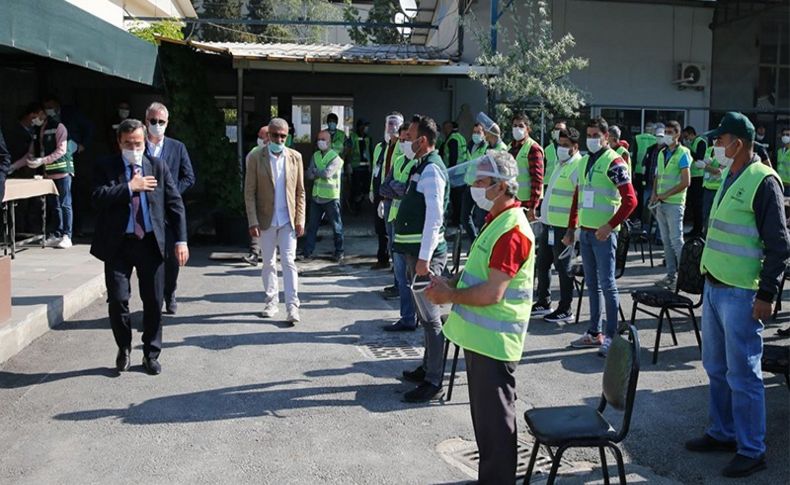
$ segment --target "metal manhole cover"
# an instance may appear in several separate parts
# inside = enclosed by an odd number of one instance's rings
[[[421,358],[423,354],[422,350],[416,347],[413,343],[403,339],[382,338],[363,342],[358,345],[358,349],[367,357],[371,359],[381,360],[411,358]]]

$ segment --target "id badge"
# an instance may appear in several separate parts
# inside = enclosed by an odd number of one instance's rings
[[[594,207],[594,191],[590,190],[584,190],[583,194],[582,207],[586,209],[590,209]]]
[[[555,232],[553,228],[554,227],[546,226],[546,230],[550,231],[548,233],[548,245],[552,247],[555,243]]]

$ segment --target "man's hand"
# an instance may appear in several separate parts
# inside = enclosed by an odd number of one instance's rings
[[[530,208],[526,209],[526,215],[529,222],[533,222],[537,220],[537,219],[534,208]]]
[[[596,231],[595,235],[596,239],[600,241],[604,241],[608,239],[612,231],[612,227],[608,223],[603,225]]]
[[[158,184],[156,178],[152,176],[148,176],[142,177],[139,173],[134,175],[132,179],[129,183],[129,186],[133,192],[150,192],[155,190]]]
[[[296,236],[298,237],[302,237],[304,234],[304,229],[303,225],[297,224],[295,227]]]
[[[36,169],[42,165],[43,165],[43,160],[40,158],[35,158],[27,161],[27,166],[32,169]]]
[[[565,236],[563,237],[562,242],[565,246],[570,246],[574,244],[575,240],[575,229],[573,229],[569,228],[566,232]]]
[[[425,276],[429,274],[429,271],[428,262],[422,259],[418,259],[417,263],[416,264],[415,272],[417,276]]]
[[[80,144],[78,144],[78,146],[77,153],[81,153],[85,151],[85,149],[84,145]]]
[[[694,166],[699,169],[703,169],[707,166],[707,162],[703,160],[698,160],[694,162]]]
[[[448,281],[444,278],[439,276],[431,275],[431,285],[425,290],[425,294],[429,301],[435,304],[440,305],[448,303],[451,303],[451,298],[453,290]]]
[[[764,301],[759,299],[755,299],[753,307],[753,318],[757,320],[765,320],[771,317],[773,312],[773,303]]]
[[[186,244],[176,244],[175,249],[175,255],[178,262],[179,266],[185,266],[189,258],[189,252],[188,248]]]
[[[652,205],[656,203],[658,201],[657,194],[655,193],[653,193],[650,198],[649,200],[649,204],[647,205]]]
[[[253,226],[249,227],[249,233],[250,237],[255,238],[259,238],[260,236],[260,229],[258,225]]]
[[[374,195],[373,191],[370,191],[369,194],[369,200],[371,204],[374,203],[375,198]]]

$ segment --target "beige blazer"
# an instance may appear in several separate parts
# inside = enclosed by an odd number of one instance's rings
[[[267,149],[255,149],[248,156],[246,160],[245,193],[245,204],[249,228],[258,225],[262,231],[270,227],[274,211],[274,181]],[[287,205],[291,223],[294,227],[299,226],[305,227],[305,194],[303,173],[304,169],[301,154],[295,150],[285,147],[286,162],[285,166],[286,176]]]

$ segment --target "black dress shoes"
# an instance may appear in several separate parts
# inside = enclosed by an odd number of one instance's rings
[[[737,444],[733,441],[720,441],[705,433],[702,437],[693,439],[686,442],[685,445],[686,449],[696,452],[735,452],[737,449]]]
[[[174,296],[170,299],[166,300],[165,307],[165,313],[169,315],[175,315],[177,311],[177,307],[178,307],[175,296]]]
[[[404,402],[415,403],[423,403],[441,399],[445,393],[441,386],[437,386],[427,382],[424,382],[413,390],[405,393],[403,399]]]
[[[116,369],[120,372],[124,372],[129,370],[130,366],[130,348],[120,348],[117,355],[116,360]]]
[[[737,453],[730,462],[722,471],[722,476],[733,478],[746,477],[758,471],[765,469],[767,466],[764,455],[757,458],[751,458]]]
[[[401,320],[396,322],[396,323],[382,327],[384,331],[393,332],[413,331],[417,329],[417,325],[409,325],[405,323]]]
[[[415,370],[411,371],[403,371],[402,375],[404,379],[411,382],[420,383],[424,382],[426,373],[423,367],[419,365]]]
[[[161,372],[161,366],[157,359],[153,358],[144,357],[142,362],[145,370],[149,375],[159,375]]]

